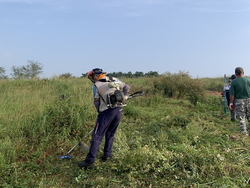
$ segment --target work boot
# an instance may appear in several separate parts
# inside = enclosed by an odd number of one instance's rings
[[[112,157],[111,156],[103,155],[101,158],[102,161],[105,162],[110,161]]]
[[[87,169],[93,169],[94,168],[94,164],[87,163],[84,161],[82,162],[78,162],[77,165],[78,163],[78,168],[79,166],[82,170],[82,168]]]

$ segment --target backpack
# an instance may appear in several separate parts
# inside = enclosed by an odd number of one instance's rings
[[[109,88],[113,88],[117,89],[113,92],[108,94],[107,97],[107,105],[109,108],[113,108],[118,107],[126,106],[125,101],[124,93],[121,91],[119,87],[121,83],[114,80],[113,77],[109,77],[109,81],[110,83],[108,84]]]

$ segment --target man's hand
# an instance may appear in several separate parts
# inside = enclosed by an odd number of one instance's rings
[[[229,106],[230,110],[234,111],[234,107],[233,103],[229,103],[231,104]]]

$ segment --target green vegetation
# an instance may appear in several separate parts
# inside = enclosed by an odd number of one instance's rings
[[[0,67],[0,79],[6,79],[8,77],[4,74],[6,73],[6,69],[2,67]]]
[[[36,62],[32,60],[28,60],[28,65],[18,66],[20,67],[12,66],[11,68],[13,73],[11,73],[12,77],[15,79],[33,79],[38,77],[38,75],[42,73],[43,66],[40,62]]]
[[[191,79],[187,73],[181,72],[177,74],[166,73],[166,75],[155,77],[131,78],[120,78],[131,86],[131,93],[141,90],[145,91],[145,95],[127,101],[127,105],[123,110],[123,116],[115,139],[113,151],[114,156],[111,162],[105,163],[101,162],[102,146],[96,161],[96,168],[91,170],[82,170],[78,168],[77,163],[85,158],[86,153],[82,153],[78,147],[71,152],[73,159],[57,159],[66,153],[93,128],[97,113],[92,102],[92,83],[85,78],[75,78],[65,79],[59,78],[35,80],[0,80],[0,181],[0,187],[22,188],[27,187],[55,188],[68,187],[96,187],[106,188],[167,187],[250,187],[250,138],[241,136],[237,122],[231,122],[228,114],[224,114],[222,98],[220,94],[223,87],[223,78]],[[89,144],[90,136],[81,141]],[[236,139],[232,139],[232,135],[236,136]]]

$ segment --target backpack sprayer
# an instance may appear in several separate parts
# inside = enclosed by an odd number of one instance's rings
[[[125,101],[134,97],[136,97],[140,96],[144,94],[144,91],[139,91],[129,95],[129,96],[126,97],[120,89],[120,87],[122,83],[119,81],[115,81],[111,76],[110,78],[111,82],[109,82],[108,87],[110,88],[114,88],[116,89],[113,94],[108,94],[108,99],[107,97],[108,104],[107,106],[112,108],[117,107],[121,107],[126,106],[126,105]]]
[[[120,89],[121,83],[120,81],[114,81],[112,77],[110,77],[111,82],[108,83],[108,87],[111,88],[115,88],[115,91],[114,92],[107,95],[107,105],[109,108],[122,107],[127,105],[125,103],[126,99],[123,93]]]

